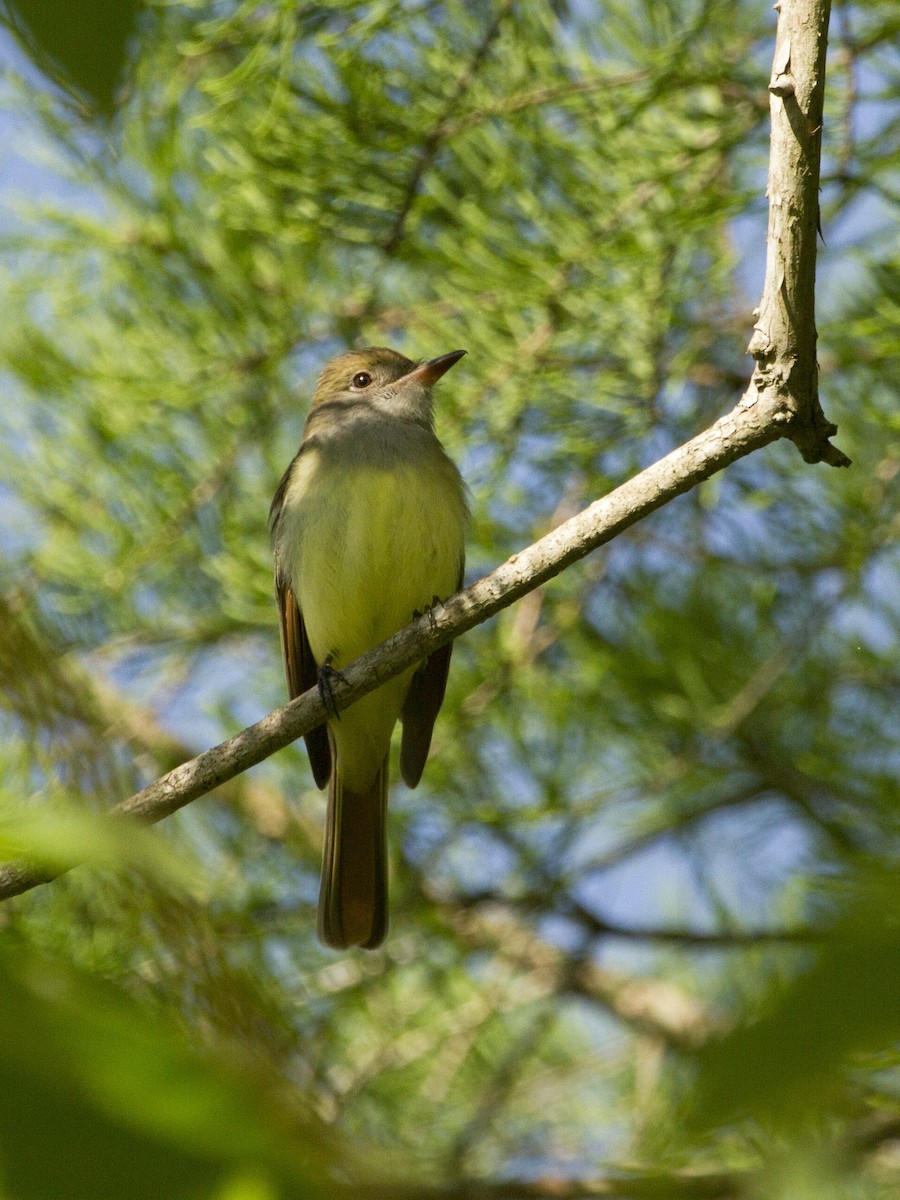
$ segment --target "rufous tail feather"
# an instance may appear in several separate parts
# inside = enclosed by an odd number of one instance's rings
[[[328,789],[326,828],[318,911],[318,934],[324,943],[335,949],[346,949],[355,946],[374,948],[383,943],[388,927],[386,822],[388,760],[386,756],[370,789],[361,793],[353,792],[343,786],[339,759],[333,757]]]

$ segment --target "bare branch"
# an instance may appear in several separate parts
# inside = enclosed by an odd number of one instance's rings
[[[739,407],[706,430],[507,561],[501,567],[415,621],[343,670],[333,683],[334,701],[339,711],[460,634],[491,617],[658,508],[737,459],[783,435],[784,424],[761,397],[751,408]],[[312,689],[291,703],[278,709],[226,741],[179,766],[111,810],[153,824],[259,762],[325,721],[328,714],[317,690]],[[0,899],[16,895],[52,878],[50,873],[12,864],[0,869]]]
[[[819,185],[826,53],[830,0],[781,0],[770,86],[771,144],[768,184],[769,212],[765,285],[748,351],[757,363],[743,403],[751,405],[761,393],[779,396],[790,420],[787,432],[807,462],[849,467],[850,459],[827,440],[838,430],[825,417],[819,402],[814,295],[817,235],[819,223]]]

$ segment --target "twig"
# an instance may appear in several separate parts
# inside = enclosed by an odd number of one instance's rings
[[[486,106],[464,114],[453,121],[445,122],[442,132],[443,138],[448,139],[490,118],[507,116],[524,110],[549,104],[559,103],[581,96],[628,87],[648,80],[647,70],[638,70],[629,73],[601,78],[567,82],[501,98]]]
[[[810,926],[782,929],[761,926],[703,931],[685,927],[633,926],[610,921],[596,914],[584,905],[570,899],[548,910],[544,892],[535,892],[517,896],[512,901],[497,891],[483,891],[455,899],[461,910],[478,911],[484,909],[490,912],[507,911],[525,912],[537,911],[577,922],[590,938],[609,937],[625,940],[677,945],[698,949],[746,948],[765,944],[806,946],[820,939],[824,934]]]
[[[766,944],[807,946],[822,936],[817,930],[809,928],[783,929],[760,927],[738,928],[729,930],[701,931],[684,928],[643,928],[626,926],[608,921],[595,915],[581,905],[572,905],[572,915],[595,936],[680,945],[696,949],[744,948]]]
[[[386,256],[394,253],[404,234],[406,223],[412,209],[422,178],[433,162],[440,146],[447,136],[449,128],[448,122],[456,106],[471,84],[498,34],[503,22],[513,9],[515,0],[505,0],[488,26],[468,66],[460,75],[436,123],[424,139],[414,166],[406,184],[401,202],[391,227],[381,246]]]
[[[635,833],[596,857],[586,860],[581,867],[582,876],[592,876],[609,870],[661,840],[681,833],[690,825],[703,822],[707,818],[727,809],[755,803],[766,790],[756,782],[696,808],[672,814],[665,821],[645,830]],[[659,792],[683,778],[689,768],[686,758],[677,755],[672,761],[668,770],[661,772],[662,778],[654,781],[653,792]]]

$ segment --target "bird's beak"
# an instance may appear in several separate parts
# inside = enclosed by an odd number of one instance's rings
[[[398,382],[402,385],[417,383],[430,388],[438,380],[466,354],[466,350],[457,350],[425,362],[416,367]]]

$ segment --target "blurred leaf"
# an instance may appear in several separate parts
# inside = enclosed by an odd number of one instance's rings
[[[327,1142],[311,1117],[291,1112],[249,1067],[197,1055],[181,1038],[109,988],[35,955],[7,949],[0,957],[0,1162],[9,1200],[66,1200],[190,1198],[317,1196],[326,1195]]]
[[[900,1034],[900,878],[895,870],[872,870],[855,882],[839,920],[825,935],[821,944],[808,952],[812,965],[765,995],[761,1012],[741,1022],[731,1033],[699,1052],[686,1125],[690,1129],[724,1127],[737,1118],[752,1116],[787,1132],[819,1120],[823,1113],[842,1108],[848,1087],[848,1069],[866,1064],[868,1058],[896,1045]]]
[[[27,810],[0,812],[0,859],[23,859],[33,865],[55,871],[64,871],[74,863],[115,868],[135,867],[170,885],[186,889],[196,888],[201,880],[199,867],[169,841],[145,826],[131,820],[88,811],[58,802]]]
[[[101,113],[109,114],[114,110],[117,94],[122,82],[129,44],[136,34],[138,15],[144,0],[1,0],[0,18],[13,33],[39,69],[53,81],[74,88],[90,97]]]

